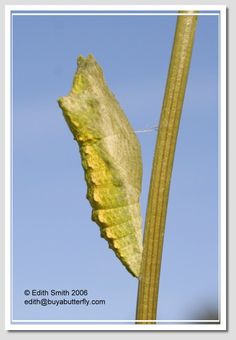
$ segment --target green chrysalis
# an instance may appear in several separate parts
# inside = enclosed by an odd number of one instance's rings
[[[68,125],[75,139],[79,145],[87,186],[87,197],[92,207],[92,219],[100,226],[101,236],[107,240],[110,247],[132,275],[139,277],[142,254],[142,235],[140,206],[139,202],[141,189],[142,175],[141,149],[137,138],[128,120],[111,91],[109,89],[104,79],[102,69],[91,54],[86,58],[78,57],[78,68],[75,74],[72,88],[68,96],[61,97],[58,101]]]

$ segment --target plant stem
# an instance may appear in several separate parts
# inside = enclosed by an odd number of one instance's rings
[[[155,323],[156,315],[160,274],[163,244],[166,216],[169,192],[175,149],[185,92],[192,51],[197,20],[196,12],[192,11],[179,13],[186,13],[186,15],[180,15],[177,20],[175,35],[164,98],[155,150],[149,193],[145,227],[143,256],[141,274],[139,283],[138,296],[136,315],[136,320],[148,320],[146,321],[136,321],[136,323]]]

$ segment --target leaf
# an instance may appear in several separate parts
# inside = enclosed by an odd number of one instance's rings
[[[109,89],[104,79],[102,70],[93,56],[89,54],[88,58],[79,57],[77,62],[78,68],[75,74],[72,88],[68,96],[59,98],[58,102],[63,111],[64,116],[71,131],[79,145],[87,186],[87,197],[92,207],[92,219],[100,226],[101,236],[107,240],[110,247],[132,275],[139,277],[142,253],[142,235],[140,206],[139,202],[141,189],[142,175],[141,149],[137,138],[128,120],[111,91]]]

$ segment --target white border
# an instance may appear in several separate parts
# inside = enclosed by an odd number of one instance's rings
[[[220,38],[220,44],[219,59],[221,63],[220,66],[220,113],[219,118],[220,116],[220,144],[219,148],[220,152],[220,176],[219,180],[220,184],[220,193],[219,202],[220,224],[221,228],[218,233],[220,240],[219,239],[220,245],[220,281],[219,279],[220,287],[220,297],[219,301],[220,305],[220,314],[221,324],[226,328],[227,323],[226,316],[227,312],[226,299],[226,284],[227,286],[226,278],[227,274],[226,270],[227,266],[226,248],[227,242],[227,206],[226,208],[227,200],[227,189],[226,185],[227,171],[227,143],[226,145],[227,137],[226,133],[227,131],[227,123],[226,100],[227,96],[226,91],[227,88],[226,71],[226,8],[225,6],[221,11],[220,24],[221,29]]]
[[[10,76],[11,72],[11,62],[10,58],[11,44],[10,19],[10,11],[8,14],[6,9],[5,16],[5,327],[10,330],[11,300],[11,288],[10,284],[11,280],[11,218],[11,139],[10,135],[11,133],[11,126],[10,122],[11,110],[11,80]]]
[[[195,6],[189,5],[113,5],[109,6],[103,5],[96,6],[92,5],[26,5],[6,5],[5,8],[5,115],[5,246],[5,329],[8,330],[136,330],[134,331],[144,330],[226,330],[226,6],[222,5],[197,5]],[[98,322],[103,324],[68,324],[77,322],[74,320],[63,320],[66,324],[54,324],[62,320],[17,320],[20,324],[12,323],[11,318],[11,227],[11,131],[11,87],[12,83],[11,74],[11,27],[10,23],[11,19],[11,11],[99,11],[99,13],[14,13],[14,15],[105,15],[177,15],[174,13],[103,13],[109,11],[177,11],[184,10],[215,11],[220,11],[220,50],[219,52],[221,63],[219,72],[221,81],[220,88],[221,97],[219,106],[221,111],[219,123],[220,155],[220,184],[219,215],[221,227],[219,245],[221,252],[219,258],[220,266],[221,270],[219,279],[220,287],[220,321],[217,325],[217,320],[161,320],[154,325],[125,325],[120,323],[125,322],[134,322],[134,320],[81,320],[80,323]],[[218,15],[214,13],[200,13],[200,15]],[[103,325],[106,323],[117,323],[114,325]]]
[[[89,10],[94,11],[154,11],[169,11],[188,10],[211,11],[226,11],[226,5],[5,5],[6,9],[10,11],[16,10],[17,11],[22,11],[26,10],[31,11],[85,11]]]

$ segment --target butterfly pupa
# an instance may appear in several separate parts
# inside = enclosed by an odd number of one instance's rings
[[[141,226],[140,197],[142,178],[142,165],[140,144],[127,118],[116,99],[106,84],[102,70],[93,56],[89,54],[88,58],[79,57],[77,61],[78,67],[74,77],[72,88],[69,94],[57,100],[62,110],[66,121],[76,141],[78,142],[87,185],[87,196],[92,208],[92,220],[99,225],[102,237],[108,241],[109,246],[127,269],[134,276],[139,278],[142,254],[142,230]]]

